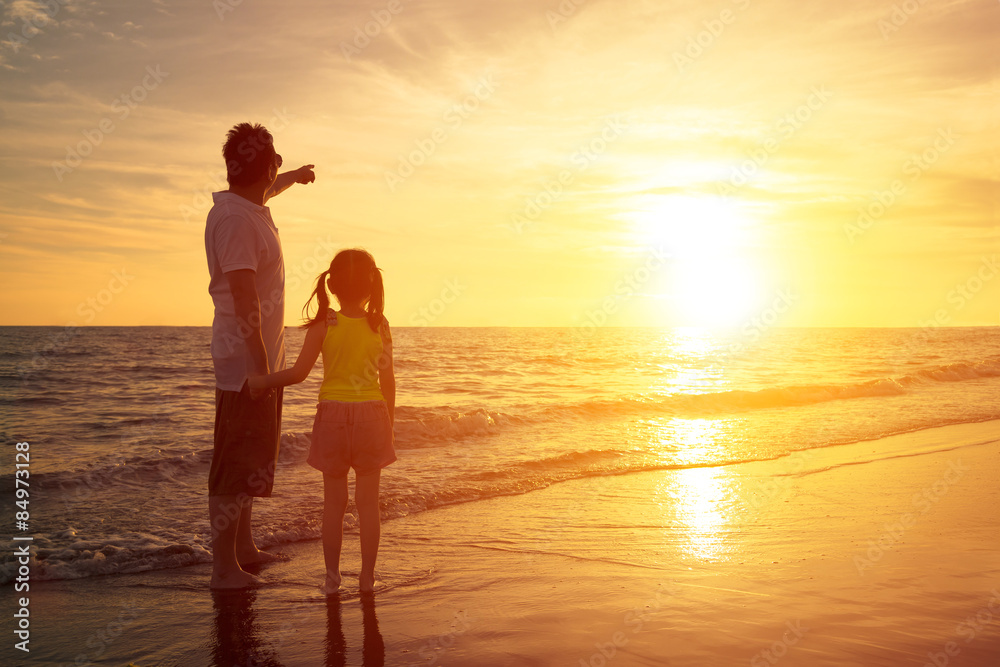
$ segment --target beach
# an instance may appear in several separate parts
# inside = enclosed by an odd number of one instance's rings
[[[115,2],[12,0],[0,4],[0,121],[6,129],[0,190],[0,448],[0,667],[314,667],[324,665],[427,667],[1000,667],[1000,79],[997,72],[998,2],[587,1]]]
[[[268,586],[248,593],[211,594],[207,564],[152,572],[32,584],[32,654],[14,657],[13,664],[202,665],[309,665],[332,664],[443,665],[995,665],[1000,652],[1000,421],[935,428],[775,459],[711,468],[656,470],[573,479],[530,492],[447,506],[384,524],[379,568],[393,584],[369,602],[360,600],[351,573],[357,574],[356,532],[345,539],[345,593],[333,603],[319,593],[323,554],[319,541],[302,541],[277,548],[290,559],[261,569]]]

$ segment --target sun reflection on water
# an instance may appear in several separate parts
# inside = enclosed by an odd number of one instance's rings
[[[693,356],[698,357],[706,356],[714,351],[713,335],[710,330],[700,327],[677,327],[672,332],[671,348],[677,355],[685,358]]]
[[[726,467],[693,467],[674,471],[661,479],[655,492],[662,497],[661,504],[666,503],[675,516],[674,527],[684,531],[684,535],[675,535],[678,547],[696,560],[717,560],[723,555],[727,524],[733,519],[731,513],[736,481]],[[682,460],[693,463],[714,458],[710,454],[718,449],[718,429],[714,420],[674,418],[665,427],[664,439],[669,439]]]
[[[660,373],[649,385],[649,390],[658,395],[694,394],[718,392],[728,384],[722,369],[716,364],[720,351],[719,334],[700,328],[686,327],[675,329],[657,343],[669,352],[668,361],[660,366]]]

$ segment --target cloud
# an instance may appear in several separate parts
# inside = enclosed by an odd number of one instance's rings
[[[43,23],[51,20],[51,14],[55,13],[43,3],[37,0],[14,0],[6,5],[3,16],[5,22],[19,23],[25,19],[30,21]]]

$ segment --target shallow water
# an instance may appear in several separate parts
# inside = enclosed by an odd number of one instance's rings
[[[398,384],[397,460],[383,475],[383,516],[388,519],[403,519],[431,508],[527,492],[567,480],[677,469],[704,495],[729,466],[749,461],[780,460],[814,450],[941,425],[1000,419],[1000,330],[993,328],[922,330],[894,329],[777,329],[755,342],[736,332],[646,329],[602,329],[585,335],[578,329],[457,329],[401,328],[394,333]],[[0,338],[0,429],[7,444],[31,442],[31,527],[36,547],[34,577],[45,580],[150,570],[209,561],[206,483],[215,408],[208,328],[103,328],[5,327]],[[274,499],[259,503],[254,514],[262,547],[319,537],[321,476],[304,463],[320,376],[316,370],[306,383],[286,390],[283,444]],[[303,333],[288,329],[289,357],[296,357]],[[9,467],[0,480],[5,493],[13,491]],[[12,509],[4,506],[0,519],[13,522]],[[681,502],[666,491],[663,503]]]

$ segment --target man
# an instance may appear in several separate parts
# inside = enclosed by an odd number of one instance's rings
[[[276,153],[270,133],[261,125],[242,123],[229,130],[223,149],[229,190],[213,194],[214,205],[207,217],[205,241],[210,277],[209,289],[215,308],[211,349],[216,378],[216,414],[213,457],[209,477],[209,506],[212,535],[213,560],[212,589],[242,588],[263,582],[242,567],[274,560],[274,555],[258,550],[251,533],[253,497],[270,497],[280,441],[281,391],[251,392],[247,385],[248,376],[278,371],[285,367],[283,340],[284,268],[279,235],[265,202],[294,184],[314,182],[313,164],[278,175],[282,157]]]

